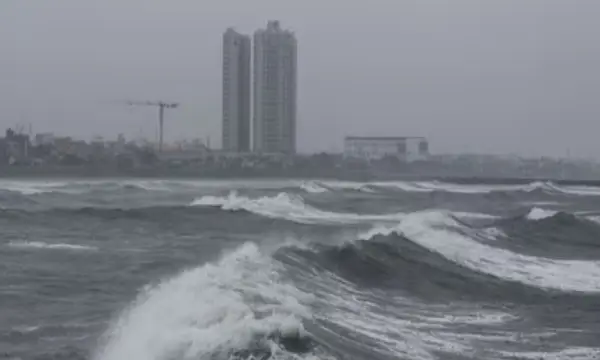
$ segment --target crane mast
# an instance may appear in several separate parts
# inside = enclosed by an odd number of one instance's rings
[[[172,103],[160,101],[127,101],[127,104],[133,106],[153,106],[158,107],[159,137],[159,152],[163,152],[164,127],[164,109],[173,109],[178,107],[180,105],[177,103]]]

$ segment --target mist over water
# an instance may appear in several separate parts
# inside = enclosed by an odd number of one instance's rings
[[[49,181],[0,181],[0,348],[7,359],[170,360],[189,359],[593,359],[600,357],[600,317],[597,307],[600,296],[600,188],[561,185],[539,182],[523,185],[462,185],[439,182],[387,182],[369,183],[286,180],[274,181],[78,180]]]

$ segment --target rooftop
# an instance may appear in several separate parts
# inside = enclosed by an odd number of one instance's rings
[[[425,137],[419,136],[406,136],[400,137],[380,136],[346,136],[345,141],[363,140],[370,141],[400,141],[410,139],[420,139],[425,140]]]

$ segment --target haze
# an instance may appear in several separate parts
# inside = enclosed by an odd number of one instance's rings
[[[283,27],[295,30],[298,40],[299,87],[298,140],[300,152],[340,151],[343,135],[421,135],[429,138],[433,153],[448,152],[515,153],[531,156],[564,156],[569,148],[571,156],[600,158],[600,100],[600,41],[600,3],[596,0],[451,0],[428,1],[375,0],[371,1],[313,0],[294,1],[266,0],[243,1],[85,0],[26,1],[4,0],[0,2],[0,127],[31,123],[35,132],[49,131],[88,138],[95,134],[113,138],[120,132],[130,137],[144,136],[154,139],[156,114],[153,108],[129,108],[117,103],[121,100],[164,100],[181,102],[182,108],[167,113],[166,140],[210,136],[212,146],[220,147],[221,91],[221,34],[229,25],[249,34],[270,20],[280,20]]]

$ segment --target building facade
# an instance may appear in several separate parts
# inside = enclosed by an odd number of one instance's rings
[[[254,61],[253,66],[254,82],[253,93],[254,97],[253,108],[253,150],[258,153],[294,154],[296,150],[296,120],[297,98],[297,42],[294,34],[290,31],[281,29],[279,21],[269,21],[266,28],[258,30],[254,33]]]
[[[427,140],[422,137],[363,137],[349,136],[344,139],[344,157],[368,160],[377,160],[389,156],[397,157],[400,161],[410,162],[422,160],[426,160],[429,155],[429,146]]]
[[[222,82],[222,146],[224,150],[234,152],[250,152],[250,115],[251,83],[250,85],[251,71],[250,65],[251,59],[251,45],[250,36],[241,34],[229,27],[223,35]]]

